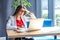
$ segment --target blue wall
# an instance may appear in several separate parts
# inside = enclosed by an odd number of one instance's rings
[[[5,1],[1,0],[0,3],[0,37],[5,37],[6,35],[6,10],[7,6],[6,8],[7,0]]]

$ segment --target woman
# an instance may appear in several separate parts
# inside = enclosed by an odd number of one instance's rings
[[[24,6],[19,5],[16,10],[14,14],[11,16],[10,17],[7,23],[7,29],[16,29],[23,28],[27,28],[26,23],[26,18],[25,14],[28,12],[30,12],[23,7]],[[34,14],[29,14],[31,18],[34,18],[35,18]],[[26,40],[27,40],[27,39],[26,38]],[[34,16],[34,17],[33,17],[33,16]]]

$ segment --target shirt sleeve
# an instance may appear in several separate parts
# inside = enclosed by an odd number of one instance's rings
[[[36,19],[36,17],[33,12],[32,14],[31,12],[30,17]]]
[[[6,29],[15,29],[16,27],[17,26],[13,25],[12,17],[11,16],[7,22],[6,27]]]

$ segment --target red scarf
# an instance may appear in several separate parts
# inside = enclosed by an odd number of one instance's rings
[[[17,27],[25,27],[24,23],[22,19],[18,20],[16,20]]]

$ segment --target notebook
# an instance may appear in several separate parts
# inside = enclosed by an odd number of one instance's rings
[[[44,18],[38,18],[36,19],[30,19],[30,23],[29,26],[28,31],[40,30],[42,28],[44,20]]]

